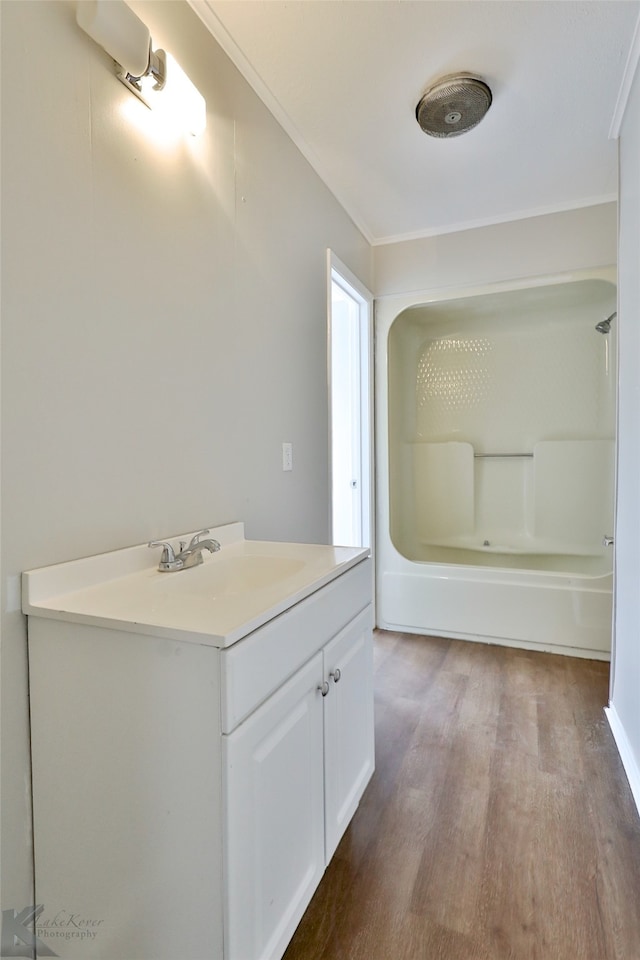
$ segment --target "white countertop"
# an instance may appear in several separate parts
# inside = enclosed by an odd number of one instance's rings
[[[223,647],[227,647],[288,609],[366,558],[370,552],[364,549],[308,544],[244,540],[244,524],[235,523],[210,529],[210,536],[220,541],[222,549],[211,556],[205,552],[203,564],[187,570],[167,573],[156,569],[161,551],[148,549],[147,544],[23,573],[23,612],[31,616],[51,618]],[[191,533],[168,539],[177,546],[178,540],[189,540]]]

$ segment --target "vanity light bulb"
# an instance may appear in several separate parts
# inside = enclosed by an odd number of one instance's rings
[[[145,83],[144,94],[154,112],[166,118],[169,124],[195,136],[201,135],[206,126],[206,101],[170,53],[164,53],[166,74],[164,83],[161,89],[156,89],[152,77],[142,78]]]

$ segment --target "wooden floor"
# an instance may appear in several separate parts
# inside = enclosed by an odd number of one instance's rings
[[[640,822],[603,710],[608,698],[608,664],[444,639],[379,632],[376,636],[376,774],[284,957],[290,960],[640,960]]]

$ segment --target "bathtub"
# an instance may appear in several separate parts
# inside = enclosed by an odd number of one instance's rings
[[[607,269],[466,290],[382,298],[376,305],[377,505],[377,613],[381,628],[511,645],[601,659],[609,658],[612,621],[613,549],[603,541],[613,532],[615,456],[617,319],[612,320],[608,334],[596,330],[596,325],[616,312],[615,270]]]

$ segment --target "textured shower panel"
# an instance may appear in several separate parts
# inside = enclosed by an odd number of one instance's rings
[[[563,570],[574,556],[577,570],[609,561],[601,540],[612,524],[612,500],[614,406],[611,334],[605,337],[594,329],[602,312],[596,301],[612,294],[611,284],[592,282],[571,304],[561,287],[458,301],[409,310],[395,320],[389,336],[389,441],[393,539],[398,549],[411,559],[438,559],[433,549],[447,549],[447,562],[456,562],[450,551],[460,549],[459,562],[469,562],[468,551],[478,551],[476,562],[484,563],[483,555],[503,555],[511,561],[529,556],[537,568],[543,555],[552,570],[558,560]]]

